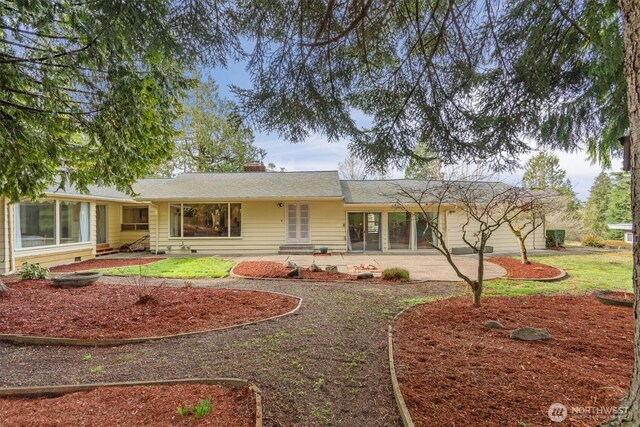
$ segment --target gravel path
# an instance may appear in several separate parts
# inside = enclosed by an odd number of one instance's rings
[[[390,319],[412,299],[460,294],[464,289],[461,285],[436,283],[403,285],[351,283],[346,284],[224,279],[215,281],[191,280],[188,285],[270,290],[292,294],[303,298],[303,307],[295,315],[248,327],[150,343],[108,348],[92,348],[20,346],[0,342],[0,386],[20,386],[200,377],[236,377],[248,379],[260,387],[264,397],[265,426],[316,425],[371,426],[398,426],[400,422],[391,390],[387,359],[386,327]],[[180,280],[168,283],[181,286],[186,281]],[[109,278],[109,282],[120,282],[122,278]]]

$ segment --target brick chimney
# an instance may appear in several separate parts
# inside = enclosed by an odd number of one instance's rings
[[[244,165],[244,172],[266,172],[266,168],[265,165],[260,162],[256,161],[254,161],[248,163]]]

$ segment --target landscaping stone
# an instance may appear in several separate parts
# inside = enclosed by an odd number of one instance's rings
[[[10,290],[5,284],[0,281],[0,296],[8,294]]]
[[[313,262],[310,266],[309,264],[308,270],[311,272],[319,272],[323,270],[319,267],[319,266],[314,263]]]
[[[291,278],[295,277],[299,277],[300,275],[300,271],[299,267],[296,267],[287,273],[287,276]]]
[[[361,273],[356,276],[358,280],[359,279],[370,279],[374,277],[373,273],[367,272],[363,273]]]
[[[483,325],[488,328],[500,329],[504,329],[504,327],[500,322],[492,320],[488,320],[488,321],[483,322]]]
[[[298,267],[297,264],[291,261],[285,261],[283,264],[284,267],[289,268],[294,268]]]
[[[547,340],[551,338],[549,333],[547,329],[541,328],[524,327],[511,331],[510,338],[528,341],[532,341]]]
[[[325,267],[325,271],[331,273],[337,273],[338,271],[338,270],[337,266],[333,265],[328,265]]]

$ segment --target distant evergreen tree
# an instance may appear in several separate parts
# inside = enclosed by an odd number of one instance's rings
[[[560,166],[558,157],[551,153],[542,151],[527,161],[524,172],[522,182],[523,187],[535,190],[556,190],[559,194],[567,196],[566,211],[571,214],[577,216],[582,205],[581,204],[572,188],[571,181],[566,178],[566,172]]]
[[[424,143],[418,143],[414,150],[415,157],[411,157],[405,171],[405,178],[410,179],[421,179],[426,180],[430,179],[435,180],[439,180],[443,179],[443,174],[441,170],[441,162],[436,153]]]
[[[612,183],[610,177],[606,172],[602,171],[596,178],[590,190],[589,197],[586,204],[583,219],[584,224],[588,232],[603,238],[608,234],[607,221],[607,212],[609,204],[609,199],[612,188]]]
[[[611,191],[609,195],[609,201],[606,213],[606,219],[607,223],[632,223],[631,196],[631,181],[630,174],[625,172],[617,172],[610,175],[612,184]],[[613,230],[607,230],[606,238],[618,240],[623,238],[624,232]]]

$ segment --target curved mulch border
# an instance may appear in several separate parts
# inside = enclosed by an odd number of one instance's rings
[[[263,423],[262,402],[261,392],[258,387],[246,380],[234,378],[188,378],[186,379],[160,380],[154,381],[142,381],[111,383],[97,383],[77,385],[47,386],[6,388],[0,388],[0,397],[12,397],[17,398],[24,397],[28,398],[49,397],[53,397],[75,392],[91,390],[101,387],[120,387],[143,386],[171,385],[182,384],[200,384],[217,385],[225,387],[243,387],[248,385],[254,394],[256,401],[256,427],[262,427]]]
[[[603,304],[616,306],[633,307],[634,303],[634,300],[625,300],[611,297],[607,296],[607,291],[594,291],[592,294],[597,300]]]
[[[276,319],[293,314],[299,310],[303,301],[301,297],[283,293],[270,291],[258,290],[258,292],[263,292],[295,298],[299,300],[295,308],[288,312],[267,318],[235,325],[192,332],[188,332],[170,335],[146,337],[132,338],[110,339],[98,340],[100,339],[83,339],[54,337],[34,336],[15,334],[0,334],[0,341],[7,341],[15,343],[42,345],[59,345],[82,346],[116,346],[141,343],[160,340],[170,338],[187,337],[211,332],[220,331],[252,325]]]
[[[551,267],[556,269],[559,270],[559,274],[556,276],[549,278],[521,278],[503,277],[504,279],[511,280],[524,280],[529,281],[548,282],[559,281],[569,277],[568,273],[566,273],[566,271],[562,269],[557,267],[551,266]]]

